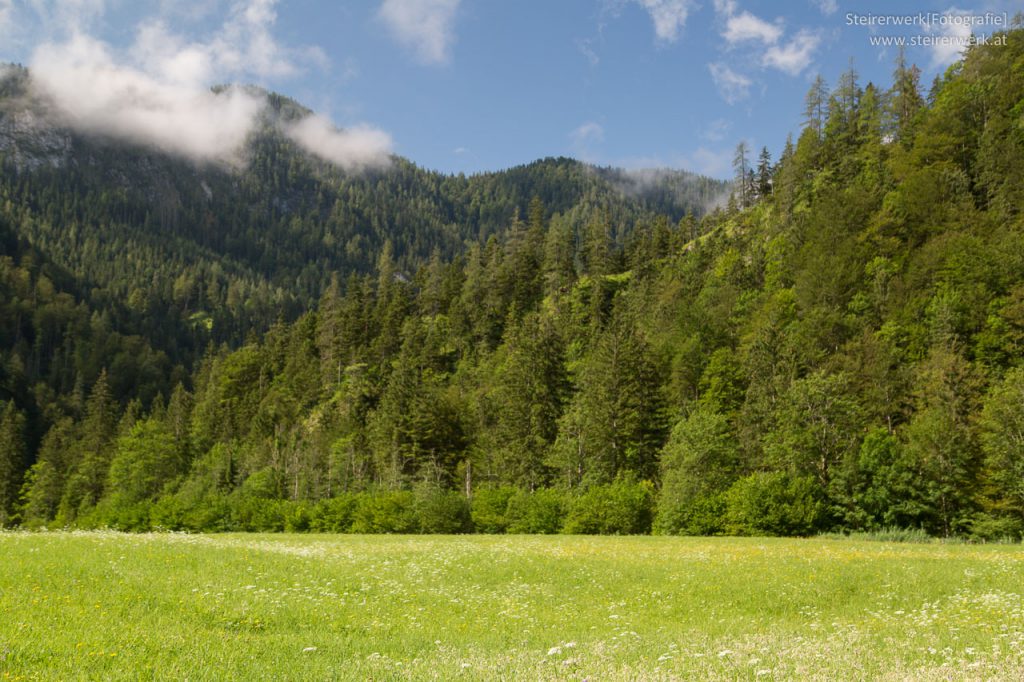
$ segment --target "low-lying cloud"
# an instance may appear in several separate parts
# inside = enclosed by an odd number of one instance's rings
[[[323,64],[323,53],[316,47],[293,48],[277,43],[271,30],[276,19],[273,0],[251,0],[234,4],[221,28],[206,42],[190,41],[168,29],[162,21],[145,21],[137,27],[134,45],[121,51],[75,27],[66,36],[38,46],[31,57],[29,68],[32,91],[50,103],[61,122],[75,129],[153,146],[159,150],[198,161],[210,161],[238,165],[243,163],[246,138],[255,131],[268,104],[266,96],[255,88],[228,87],[213,91],[211,83],[243,79],[289,78],[301,72],[307,64]],[[389,135],[366,125],[342,131],[320,116],[281,126],[282,131],[306,150],[345,169],[357,169],[387,163],[391,142]]]
[[[77,36],[63,45],[43,44],[32,57],[30,71],[33,87],[55,105],[62,121],[79,130],[99,133],[153,146],[165,152],[176,153],[197,160],[238,161],[237,155],[256,123],[257,116],[265,105],[264,100],[237,88],[231,88],[218,94],[186,84],[163,80],[147,72],[118,63],[104,44],[84,36]]]
[[[598,145],[604,141],[605,133],[603,126],[595,121],[587,121],[582,124],[569,133],[569,137],[572,142],[573,152],[576,157],[586,161],[592,161],[595,156],[593,149],[594,144]]]
[[[387,165],[392,144],[391,136],[381,130],[367,126],[358,126],[340,131],[327,119],[318,115],[312,115],[284,128],[286,135],[311,154],[337,165],[347,170],[361,170],[367,168],[378,168]]]

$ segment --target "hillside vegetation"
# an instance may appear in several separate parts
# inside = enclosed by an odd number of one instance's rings
[[[508,532],[797,534],[896,527],[992,539],[1021,537],[1024,520],[1024,32],[1015,29],[1004,46],[976,46],[922,95],[917,69],[899,62],[890,88],[860,83],[852,69],[830,90],[819,78],[808,95],[806,124],[777,162],[748,170],[744,152],[730,206],[696,219],[659,202],[649,203],[606,189],[617,176],[561,160],[471,179],[430,175],[398,159],[388,175],[340,178],[266,142],[241,177],[213,170],[203,185],[185,162],[164,168],[181,201],[161,214],[161,202],[109,184],[114,162],[39,170],[5,172],[2,193],[10,257],[1,273],[7,401],[0,429],[0,507],[8,523],[211,530],[328,530],[366,532]],[[233,181],[242,200],[218,206]],[[182,243],[177,262],[165,255],[171,239]],[[711,198],[714,185],[698,183],[695,198]],[[205,335],[175,332],[183,325],[208,329]]]

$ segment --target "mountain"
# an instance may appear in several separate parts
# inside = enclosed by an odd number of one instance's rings
[[[400,272],[410,277],[437,252],[446,261],[464,252],[468,244],[502,236],[536,197],[547,215],[559,214],[578,230],[600,214],[614,222],[623,241],[635,223],[664,214],[675,222],[689,212],[700,214],[726,191],[726,183],[681,172],[663,172],[657,187],[627,182],[630,173],[597,169],[569,159],[548,159],[506,171],[467,177],[429,172],[398,156],[384,169],[347,172],[311,157],[281,132],[278,120],[297,120],[311,112],[287,98],[261,92],[269,104],[239,163],[197,162],[102,134],[79,132],[65,124],[45,96],[32,89],[28,70],[12,66],[0,72],[0,220],[44,257],[79,281],[79,298],[110,317],[113,328],[137,331],[165,352],[173,363],[191,370],[209,342],[238,345],[251,333],[262,333],[278,319],[291,320],[312,307],[334,275],[372,272],[387,242]],[[86,383],[96,380],[100,367],[85,368]]]
[[[635,222],[664,214],[677,221],[690,211],[698,215],[727,193],[726,183],[677,171],[660,173],[657,184],[631,181],[631,173],[594,168],[570,159],[549,159],[501,172],[470,176],[449,176],[421,169],[395,156],[387,169],[352,173],[312,159],[271,123],[308,114],[297,102],[270,94],[263,124],[246,145],[241,169],[208,162],[199,164],[97,134],[83,135],[57,123],[44,97],[32,91],[27,70],[9,69],[0,87],[0,153],[5,169],[0,194],[18,199],[7,219],[65,266],[120,300],[174,284],[170,274],[153,279],[154,263],[193,280],[216,280],[223,291],[236,281],[247,301],[255,295],[261,309],[306,309],[326,287],[332,272],[371,272],[385,242],[390,241],[399,267],[411,273],[437,250],[444,259],[464,252],[467,242],[483,242],[506,231],[516,213],[524,217],[531,199],[540,199],[547,213],[567,216],[578,229],[600,211],[622,227],[624,240]],[[101,245],[131,243],[131,255],[146,254],[134,263],[123,251],[109,252]],[[94,254],[83,241],[91,237],[101,244]],[[212,307],[227,308],[221,291]],[[241,332],[249,325],[244,320],[234,331]]]
[[[438,176],[396,158],[389,170],[349,175],[308,159],[270,132],[255,138],[246,169],[204,168],[103,141],[40,137],[33,153],[9,145],[3,199],[5,237],[3,342],[8,400],[0,419],[6,518],[20,523],[204,530],[460,531],[799,534],[914,528],[936,535],[994,539],[1024,536],[1021,430],[1024,409],[1024,31],[1013,29],[998,43],[974,46],[922,95],[918,70],[899,60],[891,87],[862,83],[848,70],[830,92],[818,82],[808,95],[809,120],[774,165],[766,158],[753,173],[741,162],[727,206],[698,217],[682,215],[687,203],[716,203],[721,185],[668,174],[630,174],[557,159],[472,178]],[[149,375],[144,393],[123,378]]]

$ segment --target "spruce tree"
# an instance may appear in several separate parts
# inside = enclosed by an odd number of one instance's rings
[[[17,408],[13,400],[9,400],[0,411],[0,528],[12,525],[15,516],[17,497],[26,465],[25,417]]]

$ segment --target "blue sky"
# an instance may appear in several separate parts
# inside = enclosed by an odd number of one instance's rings
[[[861,80],[888,85],[897,48],[871,45],[872,36],[945,36],[943,45],[909,47],[907,58],[921,68],[924,88],[958,56],[955,41],[972,31],[961,17],[974,16],[976,34],[1000,29],[999,19],[1024,8],[1024,0],[988,0],[898,3],[863,0],[799,0],[784,3],[749,0],[374,0],[338,2],[307,0],[185,0],[145,3],[111,0],[0,0],[0,59],[36,66],[67,104],[70,119],[170,145],[187,130],[197,146],[232,143],[231,128],[224,120],[244,120],[251,112],[241,99],[230,112],[175,104],[192,89],[222,82],[258,83],[299,100],[326,118],[299,134],[315,152],[335,145],[342,163],[363,164],[384,147],[432,170],[467,173],[504,168],[547,156],[567,155],[604,165],[683,168],[721,177],[728,176],[732,151],[740,138],[778,153],[788,133],[799,130],[804,94],[818,72],[833,84],[852,58]],[[927,25],[879,26],[880,16],[922,12],[945,18]],[[153,87],[152,105],[124,113],[125,92],[144,92]],[[110,96],[82,114],[78,103],[108,89]],[[357,133],[343,139],[330,139],[327,121]],[[207,119],[224,126],[208,139],[197,131]],[[166,116],[155,122],[147,118],[154,107],[167,107]],[[875,25],[850,25],[851,13]],[[202,155],[185,145],[182,153]]]

